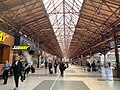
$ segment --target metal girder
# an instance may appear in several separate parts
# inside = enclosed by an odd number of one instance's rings
[[[15,28],[19,27],[18,26],[5,17],[2,17],[2,21],[3,19],[4,21],[9,23],[9,24]]]
[[[11,0],[10,0],[8,1],[4,3],[3,4],[1,0],[1,3],[3,7],[2,9],[0,6],[0,12],[1,10],[0,17],[3,19],[8,23],[12,25],[10,26],[13,26],[17,32],[22,32],[21,33],[21,35],[26,35],[30,38],[35,41],[36,40],[37,40],[36,42],[38,43],[42,41],[45,41],[41,43],[45,45],[46,46],[41,49],[45,49],[55,55],[56,54],[58,56],[63,57],[62,53],[60,49],[59,45],[55,36],[54,33],[52,26],[47,13],[46,12],[45,8],[43,4],[42,0],[19,0],[15,2],[14,2]],[[29,34],[31,33],[34,33],[34,35]],[[20,33],[16,33],[18,34]],[[48,30],[45,30],[46,29]],[[40,38],[37,38],[38,37]]]
[[[92,49],[96,48],[96,47],[101,45],[113,39],[112,36],[110,37],[108,37],[108,40],[105,36],[106,39],[103,40],[99,42],[96,42],[96,45],[94,45],[91,47]],[[80,53],[84,53],[90,50],[88,49],[87,49],[84,51]],[[116,29],[115,27],[113,30]],[[118,26],[117,28],[119,28]],[[119,26],[120,26],[120,25],[119,24]],[[120,30],[119,29],[119,31],[120,31]]]
[[[56,36],[58,40],[59,42],[60,40],[59,45],[60,45],[62,50],[65,55],[66,53],[65,58],[67,54],[67,57],[68,56],[67,52],[68,54],[69,46],[71,41],[72,35],[74,32],[76,23],[75,22],[77,21],[79,13],[81,6],[81,2],[78,0],[77,1],[75,0],[74,1],[68,0],[69,1],[65,0],[61,1],[57,0],[50,0],[45,2],[45,0],[42,2],[44,2],[46,9],[49,15],[49,17],[52,23],[54,31],[55,31]],[[71,29],[74,31],[69,30]]]
[[[92,53],[95,53],[99,51],[101,52],[109,49],[109,42],[107,41],[111,40],[114,33],[120,32],[120,30],[114,29],[116,26],[120,21],[120,17],[118,13],[118,11],[120,8],[119,4],[115,1],[111,0],[105,0],[104,2],[100,0],[85,0],[84,4],[81,11],[79,12],[81,13],[77,24],[75,28],[76,28],[76,30],[73,37],[70,47],[70,52],[69,57],[71,57],[75,56],[79,54],[89,54],[90,48],[88,47],[84,47],[86,45],[85,43],[81,44],[79,41],[80,47],[83,44],[84,49],[79,49],[79,47],[79,46],[77,46],[73,43],[72,42],[73,41],[78,39],[76,38],[83,39],[84,37],[87,38],[89,41],[89,35],[90,37],[92,33],[93,34],[92,36],[94,37],[91,42],[90,41],[92,47],[91,48],[93,49]],[[80,33],[83,35],[85,36],[81,36]],[[86,33],[86,36],[83,34]],[[78,52],[77,49],[78,49],[80,50]],[[78,36],[80,37],[75,37]],[[84,28],[84,32],[83,30]],[[73,46],[74,44],[75,46]],[[87,33],[88,32],[90,33]]]
[[[18,0],[18,3],[15,3],[6,7],[0,9],[0,12],[7,11],[9,9],[11,9],[20,5],[21,5],[20,0]],[[26,3],[30,1],[31,0],[25,0],[24,2]]]

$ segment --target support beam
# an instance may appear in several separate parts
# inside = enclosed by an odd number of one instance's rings
[[[119,71],[120,67],[119,65],[120,61],[119,63],[119,57],[118,44],[118,38],[115,34],[114,38],[115,44],[115,52],[116,64],[117,77],[118,78],[120,78],[120,69]]]

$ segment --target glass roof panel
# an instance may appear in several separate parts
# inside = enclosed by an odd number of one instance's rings
[[[64,55],[64,57],[68,57],[67,56],[69,49],[70,43],[75,30],[75,27],[78,21],[79,16],[79,12],[80,12],[82,6],[83,0],[43,0],[43,2],[45,6],[47,12],[49,16],[49,18],[53,27],[53,29],[57,38],[59,44]]]

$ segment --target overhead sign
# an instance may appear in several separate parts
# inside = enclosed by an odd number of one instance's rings
[[[52,58],[53,56],[50,54],[44,51],[43,52],[43,56],[50,57]]]
[[[0,42],[3,42],[3,44],[6,39],[7,37],[8,39],[8,35],[1,32],[0,33]]]
[[[111,41],[110,44],[110,48],[114,48],[115,46],[115,41]]]
[[[30,50],[30,46],[26,45],[21,45],[23,46],[13,46],[13,48],[11,49],[16,50]]]

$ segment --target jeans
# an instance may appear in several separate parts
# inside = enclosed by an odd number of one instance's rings
[[[8,73],[9,71],[8,70],[4,70],[3,75],[2,73],[2,77],[4,80],[4,84],[6,84],[8,79]]]
[[[19,79],[19,75],[18,74],[14,74],[14,79],[16,87],[18,87]]]
[[[62,78],[64,75],[64,70],[60,70]]]
[[[57,73],[57,67],[54,67],[55,73]]]

